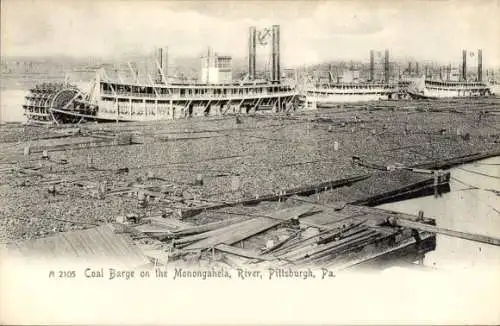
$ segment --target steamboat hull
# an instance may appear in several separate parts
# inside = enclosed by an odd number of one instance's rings
[[[308,99],[316,101],[318,106],[339,103],[363,102],[383,100],[387,100],[391,98],[391,94],[383,94],[379,95],[371,94],[362,94],[348,95],[344,95],[334,94],[336,95],[331,95],[323,97],[313,96],[308,96]]]
[[[75,88],[71,88],[72,92],[66,87],[60,86],[49,92],[43,91],[48,87],[42,87],[32,90],[32,94],[26,97],[28,102],[24,107],[26,115],[30,123],[78,123],[84,121],[131,121],[156,121],[213,116],[252,114],[263,114],[277,112],[287,112],[297,109],[297,94],[294,89],[289,86],[277,83],[263,82],[241,83],[215,85],[201,84],[157,84],[153,85],[131,84],[102,80],[98,78],[88,94],[84,94]],[[65,94],[63,98],[54,95]],[[54,101],[55,96],[60,101]]]
[[[463,98],[487,97],[492,95],[492,90],[490,86],[484,83],[476,82],[457,82],[435,81],[430,81],[426,80],[424,84],[419,86],[417,85],[413,85],[407,89],[407,93],[413,98],[418,99],[439,99],[446,98],[450,99]]]

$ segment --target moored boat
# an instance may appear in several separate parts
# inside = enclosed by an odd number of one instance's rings
[[[28,102],[23,106],[29,122],[46,123],[74,123],[86,120],[107,121],[151,121],[233,114],[245,114],[288,111],[296,108],[297,93],[292,85],[282,80],[279,61],[280,44],[279,39],[279,26],[275,25],[266,33],[272,38],[272,66],[270,79],[257,79],[255,71],[255,52],[257,32],[254,27],[250,27],[249,62],[249,76],[244,80],[232,81],[231,57],[214,54],[209,50],[208,55],[202,58],[202,69],[199,82],[171,82],[164,72],[161,50],[158,60],[158,75],[156,81],[141,82],[136,79],[133,83],[109,78],[103,68],[98,70],[88,93],[84,93],[77,88],[66,83],[56,84],[43,84],[34,88],[26,98]]]
[[[391,80],[390,72],[389,51],[385,50],[385,56],[382,63],[384,68],[383,80],[375,80],[375,53],[372,49],[370,52],[370,75],[368,81],[360,79],[360,71],[352,68],[348,70],[344,70],[341,76],[337,77],[337,82],[333,82],[332,74],[329,71],[330,80],[327,82],[317,82],[304,88],[304,101],[306,109],[312,109],[335,106],[339,103],[359,102],[363,102],[394,99],[402,97],[400,83]]]
[[[317,108],[334,106],[337,103],[360,102],[383,100],[386,100],[394,98],[398,92],[398,84],[378,83],[339,83],[335,84],[327,84],[305,89],[305,95],[306,107],[311,108]]]
[[[462,50],[462,65],[460,71],[457,68],[451,69],[451,64],[448,69],[448,76],[445,78],[433,79],[425,76],[417,80],[413,81],[407,89],[408,94],[413,98],[435,99],[442,98],[458,98],[483,97],[492,95],[493,92],[490,83],[484,82],[482,76],[483,71],[482,64],[482,49],[477,50],[477,73],[472,79],[467,68],[467,50]],[[473,51],[469,55],[474,56]]]
[[[459,81],[443,81],[423,79],[418,82],[415,82],[407,88],[407,91],[412,98],[425,98],[429,99],[446,98],[479,97],[490,96],[492,93],[490,86],[486,83],[481,82]]]

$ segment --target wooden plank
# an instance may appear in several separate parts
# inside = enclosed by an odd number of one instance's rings
[[[298,230],[285,239],[277,243],[273,246],[269,248],[262,251],[262,254],[266,254],[274,251],[278,249],[293,239],[300,234],[304,230]]]
[[[356,228],[362,224],[366,222],[366,220],[362,220],[362,221],[355,223],[352,224],[344,228],[337,232],[327,236],[327,237],[324,238],[319,240],[317,243],[320,244],[325,244],[329,242],[334,241],[334,239],[341,236],[345,234],[349,231]]]
[[[179,239],[175,240],[175,244],[181,244],[188,243],[212,237],[218,236],[222,234],[233,233],[236,229],[240,228],[244,228],[256,218],[250,218],[250,219],[235,223],[222,228],[220,228],[202,233],[184,237]]]
[[[152,222],[151,223],[151,224],[155,224],[161,226],[169,227],[182,228],[180,229],[188,228],[192,227],[192,224],[188,223],[172,218],[162,218],[164,217],[157,215],[159,216],[154,216],[148,217],[143,220]]]
[[[404,257],[407,257],[409,253],[417,254],[417,252],[427,252],[435,249],[435,236],[426,233],[426,234],[421,235],[421,239],[418,243],[414,237],[406,239],[395,246],[391,246],[377,251],[368,253],[356,259],[339,264],[336,262],[330,262],[325,267],[330,268],[337,271],[355,269],[361,267],[367,267],[380,264],[384,261],[389,262],[393,262],[397,265],[400,260]],[[388,264],[392,266],[392,263]]]
[[[214,247],[214,248],[220,251],[238,256],[252,259],[256,259],[268,261],[272,261],[277,259],[278,258],[271,255],[262,255],[249,250],[244,249],[226,245],[224,244],[220,244]]]
[[[312,207],[309,205],[303,205],[276,211],[272,211],[265,214],[270,217],[259,217],[254,219],[243,228],[239,228],[232,233],[225,232],[223,234],[205,239],[190,245],[184,249],[204,249],[209,248],[221,243],[230,245],[262,232],[278,225],[285,220],[296,218],[310,211]]]
[[[427,232],[442,234],[447,236],[459,238],[477,242],[484,243],[492,245],[500,246],[500,240],[499,238],[476,234],[463,232],[444,228],[413,221],[408,220],[400,218],[391,218],[389,222],[393,225],[400,226]]]
[[[336,229],[328,229],[317,234],[296,241],[287,246],[278,249],[273,253],[281,255],[286,255],[292,251],[293,250],[294,251],[298,250],[297,247],[303,248],[308,245],[317,243],[316,242],[315,238],[316,238],[334,231],[340,229],[338,228]]]
[[[335,260],[341,260],[345,257],[353,257],[351,256],[357,257],[360,251],[364,249],[369,250],[379,250],[379,245],[383,240],[389,237],[385,234],[373,233],[362,237],[343,245],[338,247],[333,250],[323,253],[319,257],[315,257],[312,261],[316,264],[320,264],[322,265],[330,263]]]
[[[174,232],[176,236],[180,236],[197,234],[214,230],[236,223],[240,222],[246,219],[245,217],[238,217],[240,218],[228,219],[224,220],[205,224],[191,227],[182,229]]]
[[[157,226],[150,224],[143,224],[135,227],[135,231],[136,230],[143,233],[170,233],[173,231],[172,228],[168,227],[161,226]]]
[[[216,236],[204,239],[188,246],[184,249],[205,249],[213,247],[218,244],[223,243],[230,245],[245,239],[253,235],[257,234],[275,226],[281,223],[281,222],[270,219],[257,218],[252,220],[247,224],[243,227],[234,229],[233,232],[225,232]]]
[[[363,231],[352,236],[336,241],[330,243],[325,245],[320,245],[304,255],[297,258],[305,260],[308,259],[312,259],[316,256],[332,250],[342,245],[348,244],[370,235],[373,235],[377,231],[369,230],[363,230]]]
[[[368,229],[366,233],[361,233],[351,238],[347,239],[346,243],[340,243],[333,247],[312,256],[306,257],[300,260],[300,264],[307,264],[311,263],[318,264],[323,264],[327,261],[329,261],[338,256],[344,254],[349,251],[358,246],[368,246],[375,242],[377,237],[381,237],[376,232]]]

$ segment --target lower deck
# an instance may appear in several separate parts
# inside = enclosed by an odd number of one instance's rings
[[[120,98],[102,97],[98,105],[99,109],[96,116],[97,118],[127,121],[139,121],[172,120],[192,117],[215,116],[220,116],[230,114],[249,114],[268,111],[277,112],[294,110],[296,107],[296,95],[292,92],[287,92],[274,95],[250,98],[233,99],[229,98],[201,99],[177,100]]]

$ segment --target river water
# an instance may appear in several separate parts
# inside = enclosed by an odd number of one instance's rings
[[[500,157],[496,157],[450,169],[452,177],[450,184],[451,191],[437,198],[431,196],[413,199],[379,206],[381,208],[416,215],[421,209],[425,216],[435,218],[437,226],[449,229],[492,236],[500,237],[500,196],[491,190],[500,191]],[[424,260],[425,265],[442,269],[467,269],[488,267],[488,269],[500,268],[500,247],[445,236],[437,235],[436,250],[427,254]],[[26,92],[22,90],[2,90],[0,98],[0,122],[17,122],[24,121],[22,106]]]
[[[0,93],[0,123],[5,122],[22,122],[26,120],[23,114],[22,106],[24,103],[24,98],[27,94],[27,92],[23,90],[11,89],[2,89]]]
[[[485,235],[500,238],[500,196],[491,190],[500,191],[500,157],[492,158],[456,167],[450,170],[452,178],[450,184],[451,191],[437,198],[430,196],[412,199],[388,204],[380,205],[379,208],[417,215],[420,210],[424,211],[425,216],[435,218],[438,227],[465,232]],[[436,249],[425,256],[424,265],[444,270],[495,269],[500,269],[500,247],[446,236],[438,234],[436,240]]]

